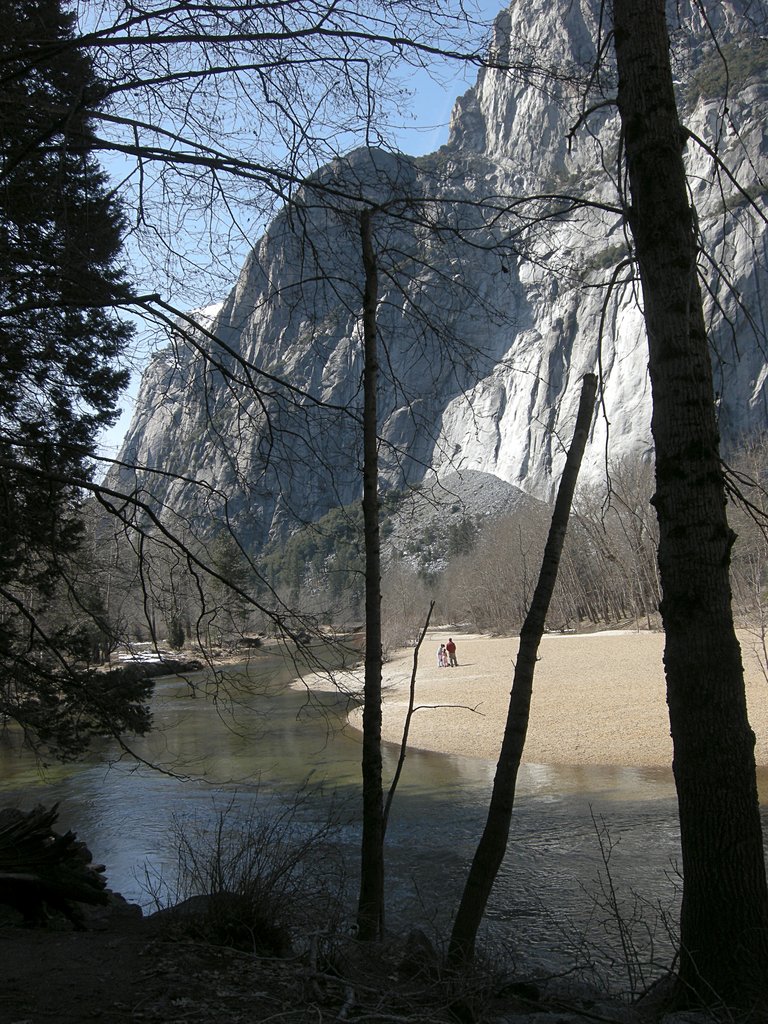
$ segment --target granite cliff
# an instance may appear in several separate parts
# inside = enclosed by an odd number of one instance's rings
[[[425,158],[361,149],[323,169],[257,241],[226,301],[198,317],[201,329],[155,353],[147,368],[120,459],[151,470],[114,469],[108,482],[121,489],[139,487],[154,506],[202,527],[226,517],[252,547],[360,497],[361,313],[362,278],[359,208],[372,203],[380,283],[378,311],[382,377],[379,410],[384,480],[394,489],[466,471],[490,474],[537,498],[548,499],[556,486],[584,372],[599,371],[603,394],[582,473],[587,480],[602,477],[607,459],[650,453],[650,394],[642,317],[620,210],[619,134],[610,61],[594,76],[595,52],[605,41],[598,0],[517,0],[496,19],[494,48],[513,71],[481,70],[475,86],[456,101],[448,144]],[[695,4],[682,0],[670,16],[692,196],[697,208],[723,445],[767,425],[765,318],[768,161],[768,14],[754,24],[755,5],[729,1],[706,4],[707,20]]]

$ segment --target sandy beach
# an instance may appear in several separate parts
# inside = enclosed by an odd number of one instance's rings
[[[662,663],[663,634],[643,632],[609,631],[589,634],[544,636],[541,645],[534,683],[530,720],[523,760],[528,763],[574,765],[671,766],[672,756]],[[499,752],[519,639],[451,633],[457,646],[458,668],[437,668],[437,645],[448,640],[449,632],[443,629],[430,631],[420,651],[416,691],[417,712],[411,721],[410,746],[495,761]],[[748,633],[740,633],[747,684],[748,714],[757,739],[756,757],[758,765],[768,765],[768,686],[754,651],[755,641]],[[383,739],[399,743],[407,707],[413,652],[403,649],[384,666]],[[359,728],[361,714],[356,710],[349,721]]]

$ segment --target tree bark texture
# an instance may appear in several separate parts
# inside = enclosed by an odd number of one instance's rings
[[[754,762],[754,736],[748,723],[741,655],[733,624],[729,570],[733,534],[728,526],[710,360],[697,268],[697,240],[683,161],[684,133],[679,121],[672,81],[664,0],[614,0],[614,35],[619,77],[618,99],[631,202],[627,212],[641,277],[653,399],[652,429],[656,456],[655,506],[660,530],[658,559],[662,589],[661,614],[666,637],[664,660],[680,819],[684,882],[681,915],[680,995],[682,999],[744,1007],[765,999],[768,991],[768,900]]]
[[[559,487],[537,584],[522,628],[506,723],[489,806],[487,821],[472,863],[453,928],[448,953],[449,963],[457,967],[472,959],[478,930],[496,877],[506,851],[515,795],[517,776],[526,738],[537,653],[544,630],[546,617],[557,577],[559,564],[570,515],[572,500],[594,410],[597,380],[593,374],[585,374],[574,434]]]
[[[372,228],[373,211],[366,209],[360,214],[360,232],[365,280],[362,317],[364,360],[364,426],[363,505],[365,558],[365,617],[366,639],[365,648],[362,770],[363,812],[359,900],[358,907],[358,937],[366,941],[377,939],[383,926],[384,876],[383,852],[384,830],[381,736],[382,719],[381,698],[382,663],[380,539],[378,501],[377,387],[378,379],[377,320],[378,278]]]

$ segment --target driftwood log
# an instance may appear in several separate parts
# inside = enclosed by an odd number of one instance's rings
[[[109,901],[103,865],[93,865],[91,853],[71,830],[63,834],[54,831],[53,826],[58,816],[58,804],[48,809],[38,806],[26,813],[14,807],[0,810],[0,902],[12,907],[23,915],[25,923],[31,926],[45,926],[51,911],[59,911],[78,929],[83,928],[83,920],[77,904],[106,905]]]

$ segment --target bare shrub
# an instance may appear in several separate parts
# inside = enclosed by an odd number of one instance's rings
[[[333,804],[320,824],[311,812],[319,802],[317,794],[304,789],[286,803],[275,797],[255,799],[243,807],[233,798],[222,808],[214,807],[209,817],[172,818],[171,833],[176,862],[170,878],[162,871],[145,870],[144,887],[158,911],[155,917],[175,935],[267,955],[288,955],[300,939],[318,931],[332,933],[338,928],[345,886],[345,874],[338,836],[340,823]]]
[[[728,515],[730,524],[737,536],[733,551],[731,569],[734,609],[738,624],[746,631],[749,644],[757,658],[764,677],[768,681],[768,434],[758,434],[744,440],[738,449],[730,456],[731,488]]]
[[[393,562],[388,568],[382,579],[382,640],[385,657],[393,650],[414,644],[418,636],[430,603],[430,589],[416,571],[401,562]]]
[[[652,902],[632,889],[621,890],[612,868],[611,860],[618,841],[613,839],[606,821],[592,814],[592,821],[600,852],[601,870],[597,880],[598,890],[592,896],[597,912],[594,919],[599,922],[606,938],[602,945],[600,959],[611,975],[624,978],[626,993],[633,1002],[650,989],[660,978],[671,970],[675,951],[679,946],[675,910],[664,906],[661,901]]]

